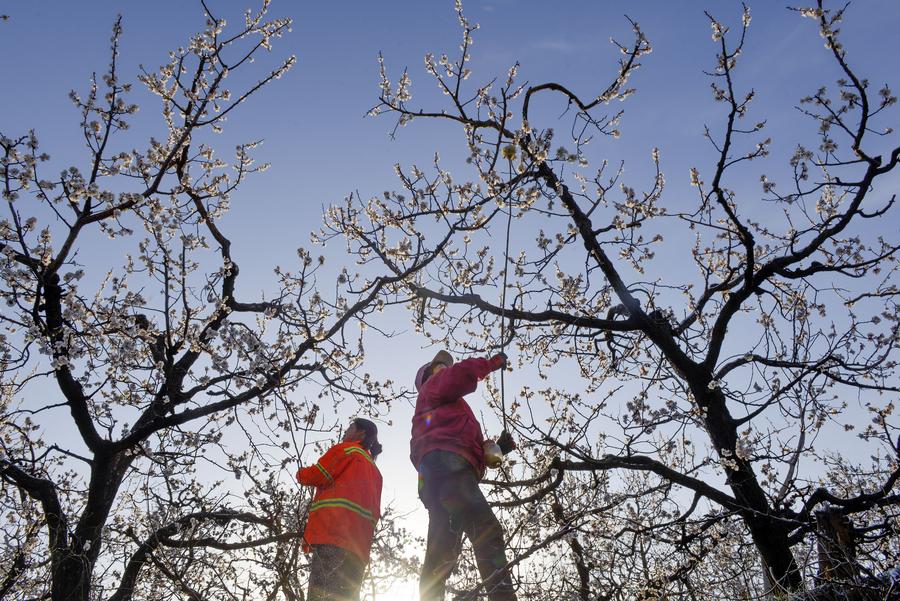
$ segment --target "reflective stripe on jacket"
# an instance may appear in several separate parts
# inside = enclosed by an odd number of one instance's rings
[[[476,391],[478,382],[495,368],[487,358],[469,358],[444,368],[426,380],[419,391],[412,423],[411,460],[417,471],[423,456],[430,451],[438,449],[453,452],[465,458],[474,467],[479,481],[483,476],[485,469],[483,445],[484,440],[480,425],[470,407],[462,396]]]
[[[316,493],[310,506],[309,515],[304,533],[304,550],[309,551],[309,545],[325,544],[337,546],[352,552],[368,563],[375,525],[380,517],[380,502],[382,486],[382,477],[370,454],[360,446],[358,441],[339,443],[328,450],[316,464],[300,469],[297,474],[297,479],[301,484],[316,487]]]

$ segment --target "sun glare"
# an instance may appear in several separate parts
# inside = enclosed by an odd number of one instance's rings
[[[363,593],[362,598],[368,601],[416,601],[418,598],[418,587],[416,581],[398,581],[393,584],[384,592],[379,594],[375,597]]]

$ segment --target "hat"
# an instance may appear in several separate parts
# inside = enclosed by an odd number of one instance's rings
[[[415,381],[415,386],[418,392],[430,374],[431,368],[436,364],[442,364],[446,366],[451,366],[454,362],[453,357],[445,350],[441,350],[436,353],[433,359],[419,368],[416,374]]]

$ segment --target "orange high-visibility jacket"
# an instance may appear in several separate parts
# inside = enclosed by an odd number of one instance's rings
[[[316,492],[310,510],[304,534],[304,550],[309,552],[309,545],[325,544],[337,546],[352,552],[368,563],[375,525],[380,517],[380,502],[382,487],[382,477],[370,454],[356,441],[340,443],[329,449],[315,465],[300,469],[297,473],[297,479],[301,484],[316,487]]]

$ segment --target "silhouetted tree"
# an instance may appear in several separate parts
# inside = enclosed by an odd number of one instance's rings
[[[445,95],[446,104],[414,106],[409,72],[393,82],[382,60],[380,100],[370,113],[395,116],[398,128],[424,120],[443,122],[465,134],[469,180],[446,170],[436,154],[432,166],[396,166],[403,190],[331,209],[327,235],[345,237],[363,262],[380,262],[399,277],[421,262],[432,261],[427,271],[409,276],[389,301],[407,303],[416,324],[432,339],[461,352],[510,346],[520,366],[548,380],[546,387],[524,387],[507,411],[526,448],[517,468],[494,482],[517,553],[522,598],[615,599],[699,598],[756,598],[774,585],[777,593],[805,588],[815,532],[815,510],[827,505],[859,518],[866,536],[859,559],[870,570],[883,569],[897,554],[898,428],[891,420],[898,388],[897,219],[893,195],[880,185],[897,167],[900,150],[890,125],[896,121],[895,96],[887,85],[876,89],[868,82],[892,75],[889,69],[866,79],[853,70],[838,27],[845,13],[819,4],[796,12],[813,20],[842,76],[833,92],[824,86],[801,100],[798,116],[810,118],[814,143],[799,138],[786,158],[786,178],[757,170],[761,191],[740,184],[760,161],[773,170],[764,118],[751,117],[754,92],[742,82],[739,64],[751,18],[747,7],[736,31],[708,14],[717,54],[708,75],[722,119],[703,133],[716,152],[713,163],[689,170],[694,201],[668,198],[659,150],[649,153],[653,175],[643,188],[627,181],[618,160],[595,151],[597,137],[620,138],[622,112],[611,108],[635,92],[630,80],[652,47],[637,22],[607,82],[585,97],[561,83],[521,83],[518,63],[504,76],[473,85],[469,66],[473,26],[456,4],[463,35],[458,57],[425,55],[425,70]],[[568,118],[564,146],[535,104],[538,98]],[[462,589],[478,581],[464,571]],[[868,423],[857,429],[860,412]]]
[[[114,24],[109,70],[82,95],[72,92],[88,151],[86,164],[51,175],[36,133],[0,136],[0,185],[6,212],[0,221],[0,299],[5,304],[0,322],[0,516],[0,598],[86,600],[253,598],[304,599],[304,562],[298,543],[309,499],[283,482],[306,447],[305,432],[332,429],[329,401],[349,397],[377,412],[377,403],[390,401],[391,391],[357,370],[363,357],[362,332],[367,316],[379,306],[382,287],[403,278],[393,275],[365,281],[343,278],[325,294],[317,288],[324,260],[301,247],[296,269],[276,269],[278,288],[263,298],[249,301],[238,292],[239,265],[220,220],[244,179],[266,167],[253,162],[253,143],[239,145],[230,163],[206,140],[255,93],[295,65],[291,56],[239,91],[227,87],[228,77],[244,69],[290,27],[290,19],[268,19],[266,1],[259,13],[247,12],[240,27],[225,31],[223,20],[206,10],[207,25],[155,71],[144,71],[138,79],[161,100],[161,125],[142,151],[122,149],[119,141],[137,107],[127,99],[132,87],[121,78],[118,52],[121,22]],[[380,532],[394,542],[409,539],[388,514]],[[402,550],[390,553],[396,567],[405,557]]]

